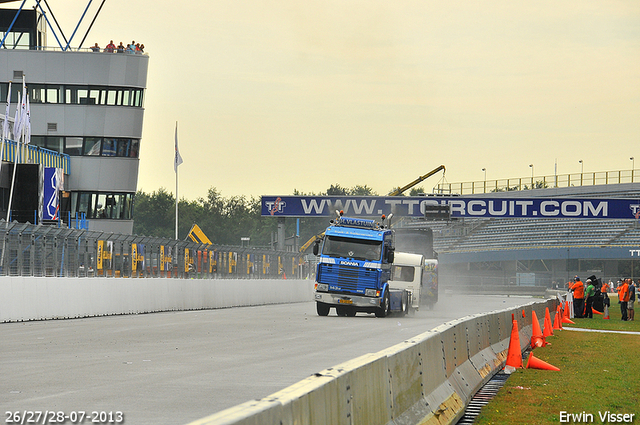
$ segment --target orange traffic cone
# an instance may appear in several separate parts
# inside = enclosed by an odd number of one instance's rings
[[[553,329],[556,330],[561,330],[562,328],[560,317],[562,313],[561,314],[561,310],[560,306],[558,306],[555,313],[554,320]]]
[[[504,371],[509,374],[513,372],[517,368],[523,368],[522,358],[522,354],[521,349],[518,329],[518,325],[516,320],[512,320],[512,329],[509,344],[506,363]]]
[[[550,316],[549,310],[547,307],[545,310],[545,315],[543,332],[543,336],[545,339],[549,336],[553,336],[553,331]]]
[[[534,309],[532,312],[532,327],[531,346],[532,348],[541,347],[545,345],[544,339],[537,316]]]
[[[592,312],[595,314],[603,315],[603,313],[597,310],[592,307]]]
[[[609,310],[608,306],[605,305],[604,308],[604,315],[603,319],[609,320],[610,319],[609,314]]]
[[[532,352],[529,357],[527,365],[527,368],[532,368],[544,370],[560,371],[560,369],[546,362],[535,357],[534,358],[533,352]]]

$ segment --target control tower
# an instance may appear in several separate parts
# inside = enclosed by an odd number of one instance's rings
[[[57,168],[61,177],[57,190],[57,217],[63,225],[131,235],[133,228],[133,203],[137,185],[149,54],[127,49],[101,50],[95,51],[82,45],[99,13],[101,5],[92,17],[86,9],[81,21],[93,19],[85,34],[79,33],[80,21],[71,35],[66,34],[59,28],[53,11],[43,2],[35,2],[32,9],[25,8],[25,1],[0,1],[0,7],[14,2],[17,8],[0,8],[0,118],[4,120],[5,103],[11,81],[9,122],[13,122],[19,97],[23,90],[23,76],[27,89],[30,109],[31,129],[30,144],[22,149],[29,152],[19,157],[14,179],[15,142],[8,142],[4,150],[0,175],[0,218],[6,218],[12,184],[14,180],[13,198],[11,204],[11,220],[35,222],[48,219],[46,213],[49,200],[44,198],[45,168]]]

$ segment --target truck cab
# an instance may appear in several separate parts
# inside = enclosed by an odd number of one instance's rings
[[[338,316],[353,316],[358,312],[374,313],[378,317],[385,317],[391,310],[391,296],[388,283],[394,258],[394,234],[392,230],[373,220],[344,217],[340,216],[326,229],[321,248],[319,243],[314,246],[314,254],[319,255],[316,276],[315,293],[316,309],[319,316],[327,316],[331,308],[335,308]]]
[[[420,295],[422,287],[422,273],[424,261],[424,257],[419,254],[396,252],[394,256],[394,262],[392,266],[392,275],[389,284],[392,289],[401,289],[406,290],[409,294],[409,312],[413,312],[419,310],[420,306]]]
[[[405,290],[408,294],[408,312],[412,313],[419,310],[421,306],[425,306],[431,310],[437,300],[438,289],[437,286],[437,260],[433,259],[426,259],[422,254],[399,252],[395,252],[394,261],[392,268],[391,280],[389,281],[389,285],[392,291],[399,290]]]

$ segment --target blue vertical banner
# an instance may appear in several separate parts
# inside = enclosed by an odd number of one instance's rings
[[[55,220],[59,219],[59,191],[62,187],[62,169],[51,167],[44,167],[43,177],[42,212],[40,218],[42,220]]]

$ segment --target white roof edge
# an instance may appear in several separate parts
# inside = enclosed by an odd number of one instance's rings
[[[423,255],[419,254],[400,252],[396,251],[394,254],[394,264],[399,264],[420,266],[422,265]]]

